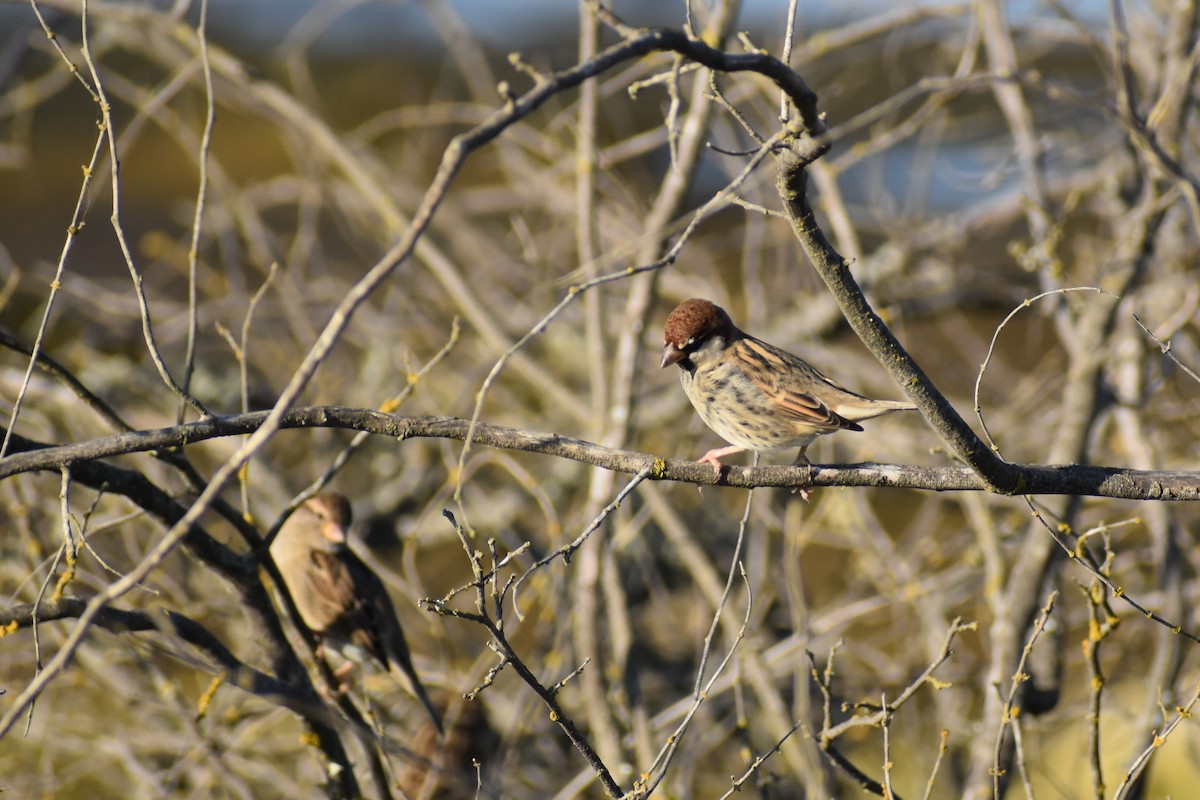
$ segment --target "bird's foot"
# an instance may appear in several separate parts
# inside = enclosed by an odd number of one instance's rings
[[[743,452],[746,448],[734,446],[713,449],[706,452],[697,462],[702,464],[707,463],[713,465],[715,477],[719,479],[722,467],[719,459],[725,456]]]
[[[339,678],[335,684],[326,684],[323,681],[319,688],[319,693],[328,703],[336,703],[350,692],[350,686],[348,682],[344,681]]]
[[[719,478],[722,466],[719,460],[719,457],[715,456],[710,452],[700,459],[699,459],[698,463],[702,464],[707,463],[712,465],[715,476]]]

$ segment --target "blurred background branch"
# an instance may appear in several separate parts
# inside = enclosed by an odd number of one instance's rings
[[[838,796],[863,783],[907,797],[1096,797],[1104,781],[1126,798],[1180,795],[1197,781],[1193,703],[1200,659],[1181,635],[1104,596],[1104,582],[1186,633],[1200,631],[1196,504],[1158,501],[1197,497],[1199,323],[1195,4],[932,3],[906,8],[695,0],[689,3],[427,0],[409,4],[326,1],[85,5],[69,0],[0,4],[0,406],[9,443],[0,464],[0,579],[7,619],[84,614],[79,605],[122,587],[119,604],[94,608],[96,624],[175,620],[150,636],[72,635],[62,624],[39,624],[38,652],[74,661],[48,679],[27,626],[0,638],[0,703],[7,714],[32,685],[44,686],[23,738],[10,731],[0,749],[0,789],[61,797],[331,795],[435,797],[597,797],[620,790],[717,797],[736,785],[761,797]],[[711,468],[692,461],[716,442],[658,359],[663,318],[681,299],[709,297],[751,330],[873,398],[915,396],[936,428],[899,416],[813,444],[814,469],[729,466],[716,488]],[[320,481],[353,498],[356,552],[387,582],[422,675],[451,726],[444,740],[420,726],[419,706],[368,676],[333,698],[327,674],[260,552],[272,519]],[[611,775],[606,790],[550,719],[541,697],[496,662],[484,632],[422,611],[416,602],[471,583],[471,562],[440,513],[459,502],[467,545],[493,539],[500,587],[589,531],[572,557],[527,574],[504,636]],[[1016,304],[1051,293],[1006,324],[977,389],[1001,462],[962,420],[993,333]],[[793,146],[800,165],[782,206],[763,142]],[[297,706],[212,684],[214,664],[301,701]],[[855,291],[854,312],[805,261],[786,213],[792,201],[817,267]],[[692,708],[708,631],[729,664]],[[747,487],[798,487],[811,477],[811,505],[788,492],[757,492],[736,564]],[[674,731],[690,725],[653,786],[642,778]],[[722,603],[723,576],[738,573],[754,603]],[[905,373],[863,324],[921,365]],[[619,473],[647,475],[617,503]],[[841,730],[832,764],[819,736]],[[1059,595],[1034,642],[1040,603]],[[191,637],[204,664],[176,659]]]

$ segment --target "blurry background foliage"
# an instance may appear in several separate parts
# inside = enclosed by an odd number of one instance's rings
[[[997,323],[1027,296],[1065,286],[1097,286],[1118,294],[1054,295],[1006,326],[979,399],[1006,459],[1189,469],[1198,462],[1198,388],[1132,321],[1136,312],[1185,365],[1198,366],[1196,9],[1189,3],[1123,3],[1129,51],[1122,62],[1102,3],[980,3],[800,5],[792,65],[816,91],[836,138],[811,179],[823,226],[898,337],[970,421],[973,384]],[[805,725],[756,775],[763,798],[858,793],[815,749],[821,706],[804,650],[822,665],[837,641],[833,707],[894,697],[934,661],[955,616],[980,624],[957,635],[952,654],[891,722],[892,785],[903,797],[921,796],[948,730],[933,797],[990,794],[998,696],[1006,694],[1035,609],[1060,589],[1036,682],[1054,699],[1019,720],[1028,790],[1037,798],[1112,796],[1127,769],[1197,684],[1197,648],[1114,603],[1123,623],[1098,646],[1105,685],[1097,724],[1088,654],[1090,576],[1043,547],[1030,592],[1006,594],[1046,536],[1020,498],[891,490],[818,489],[810,506],[784,490],[755,491],[744,557],[748,584],[736,583],[713,646],[716,659],[731,646],[753,590],[745,638],[681,745],[662,796],[715,797],[799,720]],[[503,103],[497,84],[530,85],[505,59],[514,50],[539,71],[559,70],[579,60],[579,9],[569,3],[421,3],[211,3],[209,28],[216,113],[196,271],[198,334],[192,393],[216,414],[243,409],[238,343],[253,295],[270,282],[254,310],[244,355],[248,409],[270,408],[342,295],[401,233],[451,138]],[[632,87],[672,69],[662,54],[618,66],[596,81],[594,190],[580,205],[581,92],[564,92],[467,161],[417,252],[360,310],[301,402],[377,408],[445,345],[457,316],[463,333],[447,357],[417,383],[397,414],[470,417],[480,386],[498,358],[583,278],[653,261],[699,207],[743,168],[747,157],[704,149],[694,163],[672,165],[667,82]],[[659,358],[662,318],[681,299],[702,295],[725,306],[744,329],[794,351],[868,396],[902,397],[846,327],[785,222],[754,207],[779,208],[769,161],[737,193],[750,207],[729,206],[703,222],[668,269],[602,286],[574,303],[505,367],[483,404],[483,420],[678,458],[696,457],[716,444]],[[747,496],[743,490],[643,483],[574,558],[531,576],[509,621],[513,644],[547,685],[592,660],[558,697],[625,788],[648,766],[688,699]],[[209,675],[169,636],[93,631],[70,668],[38,701],[27,735],[10,731],[0,748],[0,787],[20,797],[309,797],[323,778],[294,713],[227,687],[197,716]],[[180,378],[188,333],[187,272],[206,99],[192,4],[92,2],[90,40],[119,135],[121,215],[167,366]],[[27,3],[0,3],[0,326],[29,344],[35,339],[97,130],[98,109],[50,46]],[[361,544],[392,589],[421,673],[444,700],[471,690],[494,660],[478,627],[418,610],[416,601],[470,581],[469,565],[441,510],[452,505],[460,442],[372,438],[331,484],[352,497]],[[42,346],[138,429],[173,425],[180,406],[149,361],[129,275],[113,234],[109,162],[100,159]],[[533,543],[521,567],[578,535],[627,480],[566,460],[474,446],[461,481],[473,527],[506,549]],[[1110,547],[1114,582],[1173,621],[1198,631],[1194,507],[1055,498],[1044,511]],[[476,703],[486,727],[485,796],[549,798],[589,771],[510,669]],[[32,602],[63,539],[58,473],[27,473],[0,480],[0,585],[6,604]],[[163,532],[125,499],[74,486],[69,503],[88,540],[67,593],[88,597],[140,560]],[[119,607],[176,609],[208,627],[243,661],[265,669],[236,594],[181,550]],[[348,443],[350,432],[281,431],[226,494],[260,529]],[[909,413],[816,444],[813,462],[949,463],[931,429]],[[79,442],[110,430],[54,380],[35,371],[16,430],[42,442]],[[1146,797],[1186,796],[1200,776],[1195,722],[1183,723],[1137,789]],[[764,137],[778,129],[779,93],[760,77],[720,76],[721,92]],[[0,685],[12,699],[35,673],[32,633],[24,629],[0,641]],[[756,2],[729,29],[778,55],[787,4]],[[407,696],[369,681],[385,731],[409,745],[421,714]],[[68,56],[82,67],[78,2],[39,2]],[[864,772],[881,778],[881,731],[864,726],[836,743]],[[727,110],[712,107],[703,140],[731,153],[755,146]],[[628,23],[682,26],[682,2],[617,3]],[[112,459],[187,500],[180,475],[144,454]],[[0,351],[0,403],[8,420],[29,360]],[[682,176],[689,188],[663,224],[647,228],[661,184]],[[216,439],[186,449],[202,474],[223,463],[238,443]],[[705,99],[702,69],[679,76],[680,120]],[[1157,157],[1122,108],[1121,80],[1165,155]],[[71,629],[62,621],[40,627],[44,661]],[[1097,790],[1087,737],[1098,729],[1105,788]],[[240,551],[242,539],[213,514],[206,529]],[[997,81],[1007,42],[1021,82]],[[602,796],[597,783],[580,779],[582,796]],[[697,28],[715,12],[695,1]],[[1026,796],[1014,770],[1007,795]]]

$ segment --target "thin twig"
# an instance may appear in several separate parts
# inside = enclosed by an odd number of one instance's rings
[[[585,543],[592,533],[600,527],[610,514],[619,508],[626,497],[639,485],[654,473],[658,464],[651,460],[639,471],[634,476],[609,504],[602,509],[599,513],[573,541],[561,547],[534,563],[515,583],[513,589],[513,604],[519,619],[525,619],[517,604],[517,594],[522,584],[530,575],[559,558],[563,559],[564,563],[569,564],[574,553]]]
[[[1159,348],[1161,353],[1166,356],[1190,377],[1200,384],[1200,377],[1195,370],[1180,361],[1173,352],[1172,347],[1172,342],[1168,339],[1165,343],[1154,335],[1150,330],[1136,314],[1132,314],[1133,318],[1142,329],[1155,343]]]
[[[1138,755],[1122,777],[1121,783],[1112,800],[1126,800],[1133,787],[1137,785],[1136,780],[1142,773],[1155,753],[1157,753],[1183,721],[1193,719],[1193,708],[1200,699],[1200,683],[1188,701],[1175,709],[1175,716],[1159,731],[1153,734],[1151,743]]]
[[[1010,311],[993,332],[986,355],[980,365],[973,392],[974,409],[988,444],[997,454],[1001,451],[993,438],[983,415],[980,398],[980,391],[982,382],[995,350],[1000,335],[1009,322],[1021,312],[1040,300],[1052,296],[1078,292],[1093,292],[1103,295],[1108,294],[1100,287],[1067,287],[1044,292],[1026,300]]]
[[[197,159],[199,167],[197,194],[188,257],[187,283],[188,289],[188,313],[187,340],[181,388],[185,393],[189,393],[195,362],[198,319],[196,275],[208,184],[208,164],[212,134],[215,123],[215,103],[212,73],[208,50],[207,31],[208,0],[201,0],[196,30],[200,51],[205,90],[205,122]],[[186,403],[181,402],[177,418],[178,422],[183,422]]]
[[[647,778],[637,781],[631,797],[642,798],[651,795],[665,777],[667,770],[677,751],[683,735],[690,726],[696,714],[709,695],[709,691],[726,669],[743,638],[749,623],[753,602],[750,586],[743,566],[737,561],[736,566],[747,592],[747,605],[745,614],[737,633],[721,661],[716,666],[711,677],[700,689],[698,693],[694,693],[690,703],[680,722],[667,738],[665,743],[651,764],[645,771]],[[723,608],[718,608],[714,615],[714,622],[720,618]]]
[[[773,756],[780,752],[784,743],[790,739],[795,733],[803,727],[803,723],[797,720],[783,736],[779,738],[771,749],[757,756],[746,770],[731,781],[731,786],[724,794],[720,796],[719,800],[727,800],[733,795],[742,791],[747,780],[756,774],[767,762]]]
[[[91,75],[102,120],[101,130],[107,133],[113,211],[110,220],[119,247],[132,280],[133,290],[138,303],[143,335],[149,356],[164,384],[182,401],[193,408],[202,418],[210,416],[206,408],[179,385],[172,376],[162,357],[154,335],[149,306],[144,287],[144,279],[134,260],[123,226],[121,215],[121,194],[120,163],[111,106],[99,75],[99,69],[91,52],[89,13],[89,0],[82,0],[81,21],[81,52]]]
[[[55,270],[55,275],[50,284],[50,292],[39,325],[23,380],[14,403],[7,430],[0,446],[0,460],[8,453],[11,441],[29,385],[33,369],[42,359],[41,350],[55,300],[62,288],[68,257],[76,238],[84,226],[85,205],[91,183],[107,133],[102,129],[97,138],[88,165],[83,169],[84,178]],[[92,406],[96,408],[108,408],[105,406]],[[49,28],[46,34],[50,36]]]
[[[998,797],[1004,772],[1000,766],[1002,757],[1005,736],[1008,726],[1013,723],[1016,698],[1021,686],[1030,678],[1025,671],[1025,665],[1039,636],[1045,628],[1053,609],[1058,592],[1050,593],[1035,623],[1023,650],[1015,671],[1011,679],[1009,691],[1004,701],[1000,727],[997,731],[993,755],[992,775],[994,791]],[[996,691],[1001,692],[1001,687],[995,686]]]
[[[939,743],[938,752],[929,778],[926,783],[926,790],[922,800],[930,800],[943,759],[948,750],[948,742],[949,732],[943,729],[939,733]]]
[[[474,578],[475,596],[475,612],[469,612],[453,609],[441,601],[426,598],[422,600],[423,607],[436,613],[470,621],[483,626],[490,636],[489,645],[501,660],[500,664],[489,672],[481,689],[488,685],[502,666],[509,666],[536,693],[549,710],[551,720],[558,726],[591,766],[609,797],[620,798],[625,795],[607,767],[558,702],[555,690],[544,686],[522,660],[510,643],[504,630],[503,611],[505,594],[512,584],[511,578],[501,589],[497,567],[498,561],[494,540],[488,543],[492,561],[492,569],[485,569],[482,563],[482,554],[472,545],[466,529],[459,524],[452,513],[447,509],[442,513],[455,529],[469,561]]]
[[[747,495],[744,511],[739,524],[734,550],[724,588],[715,608],[709,629],[704,640],[696,673],[691,702],[681,721],[672,732],[649,766],[642,772],[646,777],[634,784],[639,797],[649,796],[663,780],[687,730],[718,677],[724,672],[744,634],[749,621],[753,603],[753,595],[741,560],[755,492],[749,491]],[[705,671],[713,642],[731,592],[735,578],[739,573],[746,587],[747,595],[746,611],[742,624],[720,663],[709,678],[705,681]],[[755,453],[755,464],[761,456]]]

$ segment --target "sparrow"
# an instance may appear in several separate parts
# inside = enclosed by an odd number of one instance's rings
[[[705,299],[693,298],[678,305],[665,320],[661,368],[678,365],[684,391],[705,424],[731,445],[710,450],[698,461],[711,464],[719,476],[722,457],[747,450],[765,453],[799,446],[795,465],[809,465],[806,450],[817,437],[842,430],[863,431],[856,422],[900,410],[916,410],[912,403],[870,399],[844,388],[796,356],[739,330],[725,310]]]
[[[391,600],[380,578],[348,548],[347,533],[352,517],[349,501],[341,494],[323,493],[310,498],[289,517],[270,546],[270,552],[304,623],[320,639],[320,650],[330,646],[348,660],[336,673],[340,679],[352,662],[372,661],[391,673],[424,705],[440,734],[443,730],[440,714],[417,676],[405,637]]]

